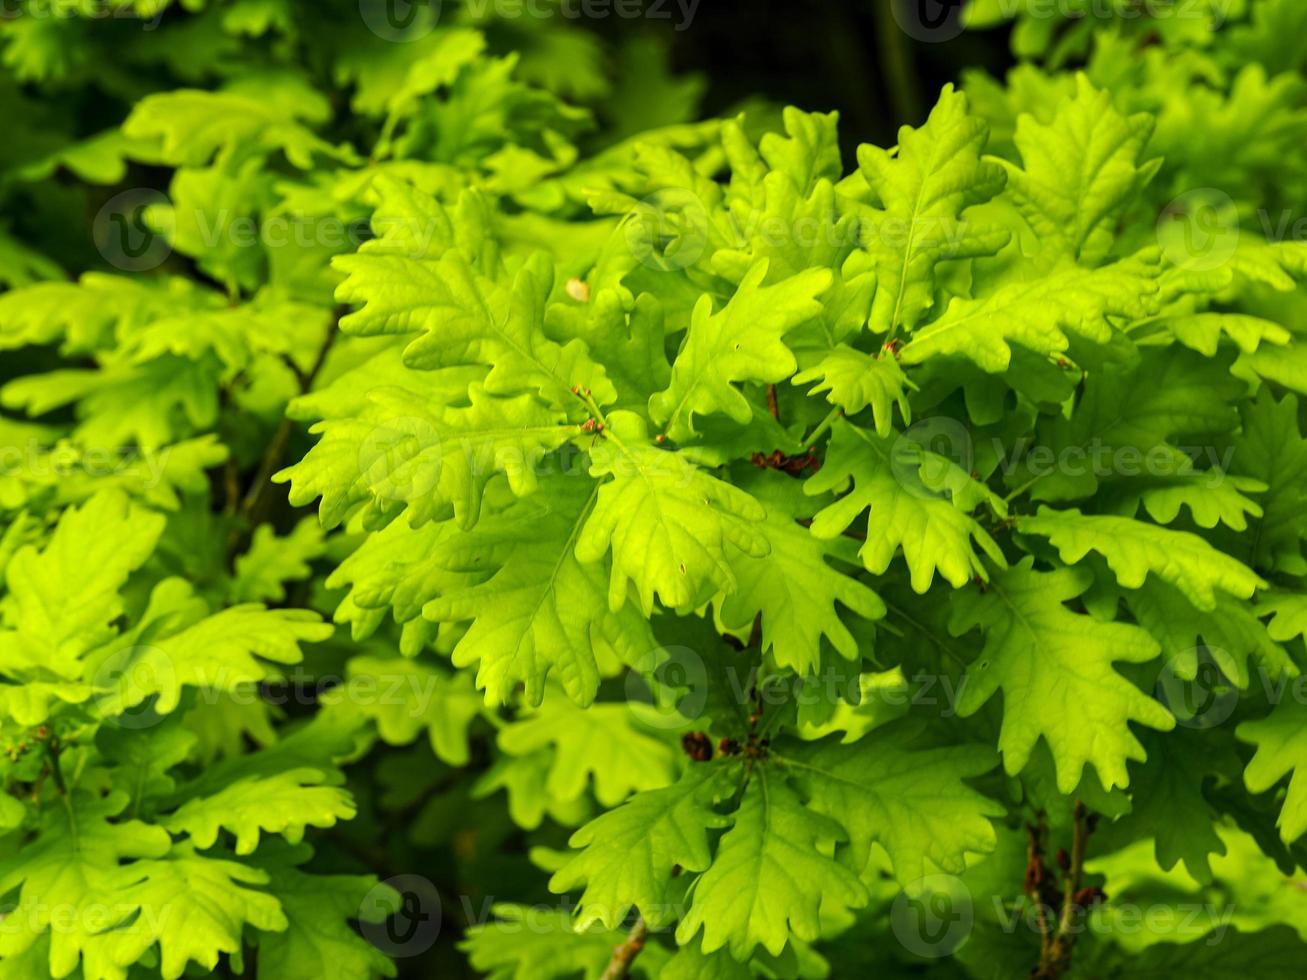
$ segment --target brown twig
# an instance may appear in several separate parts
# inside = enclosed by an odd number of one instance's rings
[[[1072,851],[1065,859],[1059,915],[1055,930],[1045,915],[1045,903],[1037,899],[1041,932],[1041,956],[1039,966],[1031,975],[1034,980],[1057,980],[1069,970],[1076,938],[1077,919],[1103,897],[1099,888],[1083,888],[1083,871],[1088,839],[1094,828],[1095,816],[1089,813],[1083,803],[1077,800],[1074,805]],[[1044,872],[1051,877],[1041,858],[1039,863]]]
[[[615,947],[612,957],[599,980],[623,980],[629,976],[632,964],[643,949],[648,939],[648,925],[641,916],[630,931],[625,942]]]
[[[1024,879],[1024,892],[1034,907],[1041,940],[1041,964],[1045,958],[1052,940],[1052,928],[1047,914],[1050,908],[1049,893],[1052,876],[1044,861],[1044,848],[1047,829],[1042,811],[1035,822],[1027,825],[1028,844],[1027,853],[1027,864]]]
[[[281,467],[295,426],[289,416],[284,416],[266,451],[241,503],[238,514],[244,524],[252,528],[259,523],[266,503],[272,477]],[[310,391],[322,369],[339,333],[339,310],[337,316],[333,318],[312,365],[307,372],[297,371],[300,393],[304,394]]]

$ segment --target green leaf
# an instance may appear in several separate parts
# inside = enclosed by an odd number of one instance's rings
[[[1002,503],[950,463],[905,437],[883,439],[840,420],[834,424],[823,467],[805,483],[805,492],[811,495],[842,491],[851,482],[851,489],[816,515],[811,532],[820,539],[832,539],[842,534],[870,508],[865,541],[859,551],[866,568],[874,574],[883,574],[901,548],[910,571],[913,590],[926,593],[937,573],[956,588],[989,573],[972,546],[972,541],[1000,567],[1004,558],[995,541],[970,513],[983,500],[1000,510]],[[923,480],[922,473],[928,471],[930,481]]]
[[[1170,730],[1175,723],[1168,711],[1112,669],[1115,661],[1145,662],[1159,655],[1159,646],[1147,633],[1135,626],[1101,622],[1068,609],[1065,603],[1083,594],[1092,582],[1089,570],[1061,568],[1051,573],[1035,572],[1031,558],[993,577],[987,590],[968,590],[957,597],[948,629],[957,637],[978,626],[984,634],[984,649],[966,671],[956,709],[963,718],[976,713],[998,690],[1004,693],[1003,721],[998,742],[1008,774],[1021,772],[1041,736],[1048,743],[1056,763],[1058,792],[1069,794],[1079,783],[1084,766],[1092,762],[1105,789],[1129,784],[1126,761],[1144,759],[1143,747],[1127,725],[1133,721],[1161,730]]]
[[[707,955],[698,945],[680,946],[660,975],[660,980],[750,980],[754,975],[748,964],[740,963],[724,949]]]
[[[1301,636],[1307,636],[1307,595],[1299,593],[1272,592],[1263,596],[1259,606],[1260,614],[1264,616],[1267,612],[1273,613],[1273,616],[1266,629],[1273,640],[1285,642]]]
[[[967,786],[963,780],[983,775],[998,765],[994,751],[982,745],[911,749],[901,744],[902,729],[892,727],[878,730],[848,745],[835,738],[776,749],[775,758],[791,769],[810,809],[836,820],[846,830],[852,868],[862,874],[868,871],[873,845],[880,845],[889,855],[896,879],[906,885],[936,870],[958,875],[967,868],[967,855],[989,854],[996,844],[991,818],[1002,816],[1004,808]]]
[[[641,792],[616,809],[604,814],[574,833],[568,844],[583,850],[552,876],[549,887],[558,894],[586,885],[578,904],[577,928],[585,931],[596,921],[611,929],[619,927],[634,906],[651,928],[660,929],[676,920],[674,874],[705,872],[711,864],[710,831],[729,825],[730,819],[716,812],[714,806],[736,789],[730,772],[719,765],[692,765],[679,781],[668,787]]]
[[[666,607],[680,611],[701,605],[720,592],[733,592],[737,585],[729,559],[739,552],[757,557],[767,554],[767,540],[759,526],[766,513],[763,507],[746,493],[701,471],[682,453],[659,449],[649,441],[645,422],[631,412],[617,412],[610,415],[603,439],[592,448],[590,473],[597,478],[611,477],[600,485],[598,500],[576,543],[576,558],[583,563],[599,562],[611,549],[612,565],[608,595],[610,608],[616,612],[627,600],[628,582],[633,583],[645,617],[652,612],[656,596]]]
[[[1242,722],[1235,731],[1240,740],[1256,745],[1256,752],[1245,769],[1244,778],[1248,790],[1253,793],[1263,793],[1273,788],[1286,776],[1290,776],[1277,823],[1285,843],[1292,843],[1307,832],[1307,707],[1298,698],[1288,697],[1280,701],[1265,719]]]
[[[1126,492],[1145,492],[1157,482],[1201,478],[1213,483],[1224,478],[1210,447],[1205,461],[1211,468],[1199,471],[1193,458],[1176,447],[1196,436],[1206,439],[1235,430],[1239,418],[1231,404],[1241,391],[1223,359],[1207,359],[1190,351],[1172,347],[1143,352],[1135,369],[1089,372],[1070,418],[1060,414],[1042,418],[1037,427],[1034,450],[1008,478],[1014,484],[1030,484],[1032,498],[1039,500],[1083,499],[1119,483]]]
[[[292,867],[276,866],[271,870],[268,889],[282,905],[287,921],[285,930],[258,933],[258,980],[275,980],[303,972],[325,980],[370,980],[397,975],[396,965],[350,926],[351,919],[374,923],[384,921],[390,911],[400,908],[399,895],[387,886],[377,884],[374,878],[362,876],[306,874]]]
[[[1128,977],[1132,980],[1164,980],[1180,975],[1193,980],[1223,980],[1235,976],[1256,976],[1272,980],[1296,980],[1307,946],[1292,927],[1280,925],[1258,931],[1231,930],[1222,932],[1218,942],[1212,941],[1216,934],[1186,942],[1160,941],[1136,955],[1120,956],[1119,946],[1107,945],[1103,946],[1104,954],[1093,958],[1089,966],[1105,977]],[[1117,952],[1115,963],[1111,952]]]
[[[1258,618],[1259,606],[1255,607],[1219,593],[1211,610],[1200,610],[1175,587],[1158,580],[1149,580],[1139,589],[1125,594],[1125,600],[1137,622],[1160,642],[1167,667],[1179,680],[1194,680],[1198,675],[1201,653],[1207,653],[1225,677],[1242,689],[1246,689],[1251,679],[1248,663],[1249,658],[1255,659],[1265,677],[1278,677],[1283,672],[1296,677],[1299,669]]]
[[[478,664],[477,685],[485,691],[487,703],[507,703],[520,684],[528,704],[538,705],[543,698],[546,679],[552,675],[578,704],[590,704],[600,683],[595,648],[612,651],[630,663],[656,646],[647,624],[631,604],[610,611],[604,563],[581,564],[575,554],[577,540],[594,507],[597,492],[589,480],[557,478],[545,490],[551,503],[545,508],[526,502],[484,522],[472,539],[445,559],[447,567],[470,572],[494,570],[483,582],[448,590],[423,606],[423,616],[434,623],[472,622],[451,653],[455,666]]]
[[[1127,117],[1116,110],[1109,92],[1096,89],[1084,75],[1077,75],[1075,97],[1062,103],[1051,123],[1045,124],[1026,114],[1018,120],[1014,139],[1022,160],[1021,167],[1002,161],[1008,175],[1007,192],[1045,247],[1041,255],[1067,254],[1087,265],[1097,265],[1108,253],[1116,237],[1115,225],[1121,212],[1158,171],[1162,161],[1140,162],[1153,130],[1153,118],[1144,112]]]
[[[603,973],[612,956],[614,947],[626,941],[626,932],[598,929],[578,930],[567,911],[496,903],[492,910],[496,920],[471,927],[462,945],[474,968],[491,980],[560,980],[577,976],[598,977]],[[650,942],[632,964],[633,975],[655,980],[666,957],[662,948]]]
[[[989,134],[984,121],[968,114],[967,97],[947,84],[925,123],[918,130],[904,125],[899,131],[897,153],[864,144],[858,151],[859,172],[876,203],[860,212],[869,263],[876,273],[877,287],[869,323],[872,332],[894,336],[902,330],[913,331],[935,303],[938,267],[946,261],[994,254],[1007,243],[1010,233],[999,227],[979,226],[962,215],[969,206],[987,201],[1001,191],[1005,182],[1001,167],[980,157]]]
[[[470,678],[463,674],[450,674],[416,660],[360,656],[349,660],[346,683],[324,694],[319,701],[333,710],[359,715],[373,722],[381,739],[391,745],[409,745],[425,729],[435,756],[453,766],[466,766],[470,760],[469,725],[483,714],[483,703]]]
[[[188,835],[200,849],[212,847],[222,829],[236,835],[235,850],[238,855],[250,855],[258,847],[261,833],[280,833],[292,844],[299,843],[307,827],[331,827],[340,819],[352,819],[357,809],[350,795],[338,787],[321,785],[325,774],[311,769],[294,769],[269,777],[254,776],[234,782],[212,796],[188,800],[164,822],[170,833]]]
[[[1255,401],[1241,406],[1242,430],[1233,442],[1235,450],[1230,473],[1258,480],[1269,488],[1258,498],[1264,513],[1254,524],[1256,532],[1250,541],[1240,542],[1251,566],[1260,570],[1281,570],[1294,574],[1307,573],[1307,564],[1302,555],[1302,540],[1307,537],[1307,443],[1298,425],[1298,398],[1288,394],[1277,403],[1269,389],[1263,388]]]
[[[792,937],[811,942],[821,938],[821,908],[842,912],[865,905],[870,899],[866,888],[855,874],[825,854],[821,845],[846,839],[838,823],[805,808],[786,780],[763,765],[753,772],[730,828],[721,838],[711,868],[694,882],[691,892],[692,904],[676,931],[677,942],[687,946],[702,928],[704,954],[727,948],[735,959],[745,961],[759,944],[774,956],[780,954]]]
[[[630,704],[594,704],[584,710],[565,698],[546,699],[540,707],[500,730],[499,747],[510,755],[522,756],[549,745],[556,750],[548,767],[545,788],[555,799],[574,800],[583,793],[592,779],[595,797],[603,806],[615,806],[633,792],[661,788],[673,780],[671,747],[637,727]]]
[[[44,809],[35,838],[0,864],[0,887],[6,893],[20,889],[10,915],[15,928],[0,939],[0,956],[20,951],[48,929],[50,933],[48,966],[50,977],[64,977],[78,967],[79,958],[98,942],[98,931],[117,924],[134,910],[123,891],[143,880],[143,869],[135,859],[164,857],[172,844],[165,829],[135,820],[111,821],[127,807],[128,795],[118,790],[102,798],[78,790],[61,806]],[[125,962],[105,961],[103,968],[109,978],[123,979],[134,955]],[[56,928],[55,915],[67,916]]]
[[[1213,880],[1210,855],[1226,855],[1227,848],[1218,832],[1219,816],[1202,791],[1209,777],[1237,780],[1241,764],[1230,742],[1219,740],[1218,733],[1179,727],[1170,733],[1144,733],[1142,740],[1148,756],[1147,764],[1138,766],[1132,780],[1131,812],[1104,830],[1109,851],[1118,833],[1123,837],[1153,837],[1157,864],[1168,872],[1180,862],[1195,880],[1205,884]]]
[[[1225,555],[1196,534],[1168,529],[1121,517],[1084,515],[1075,509],[1060,511],[1041,506],[1037,516],[1018,518],[1018,531],[1048,538],[1068,566],[1078,564],[1091,550],[1103,556],[1120,584],[1129,589],[1141,588],[1150,573],[1178,589],[1198,610],[1215,610],[1217,590],[1248,600],[1258,588],[1267,588],[1267,583],[1238,561]]]
[[[554,271],[545,256],[538,253],[512,276],[489,258],[476,268],[462,250],[452,249],[436,257],[427,257],[431,241],[383,237],[365,245],[357,254],[338,257],[333,264],[347,276],[335,292],[338,302],[364,305],[341,320],[341,330],[359,336],[418,333],[405,350],[404,363],[418,369],[480,365],[491,368],[485,380],[488,391],[507,395],[533,387],[556,405],[575,404],[571,388],[590,389],[600,406],[614,403],[617,393],[579,339],[561,345],[545,336],[545,307],[553,287]],[[411,237],[416,229],[439,228],[428,215],[404,213],[399,226]]]
[[[844,537],[822,541],[799,521],[809,513],[796,483],[792,489],[777,487],[762,495],[769,509],[762,530],[770,546],[768,554],[759,558],[741,554],[731,561],[738,589],[718,603],[718,618],[729,629],[748,633],[756,617],[761,616],[762,650],[770,651],[778,665],[801,675],[818,672],[823,637],[844,659],[857,659],[858,643],[837,612],[837,604],[865,619],[877,620],[885,615],[885,605],[874,591],[852,576],[857,560],[855,543]],[[843,563],[847,571],[831,563],[831,559]]]
[[[88,963],[102,957],[124,966],[136,961],[157,942],[161,952],[160,973],[169,980],[183,976],[190,961],[212,972],[217,969],[220,953],[239,959],[243,949],[243,928],[278,932],[288,926],[279,899],[258,888],[269,881],[265,872],[236,862],[200,856],[188,846],[178,846],[165,860],[141,861],[133,867],[144,879],[122,891],[121,902],[140,911],[130,923],[121,924],[99,937],[93,951],[87,950]]]
[[[1050,358],[1068,352],[1073,340],[1105,347],[1117,334],[1112,322],[1115,318],[1138,319],[1152,312],[1157,291],[1155,252],[1146,252],[1093,270],[1065,262],[1028,281],[1008,282],[982,298],[954,299],[937,319],[916,331],[901,353],[903,364],[920,364],[934,357],[957,355],[968,359],[990,374],[1006,371],[1011,363],[1013,343]]]
[[[1106,498],[1120,498],[1122,516],[1133,517],[1141,504],[1149,516],[1159,524],[1170,524],[1176,521],[1182,508],[1187,508],[1194,523],[1209,530],[1222,523],[1236,531],[1247,531],[1249,515],[1259,519],[1263,514],[1261,506],[1245,494],[1259,494],[1268,488],[1259,481],[1225,474],[1218,470],[1190,472],[1135,481],[1104,489]]]
[[[842,344],[835,347],[812,366],[792,378],[795,385],[821,381],[809,392],[814,395],[826,392],[828,402],[840,408],[845,416],[853,416],[868,406],[872,408],[876,434],[885,439],[893,430],[893,409],[897,405],[901,420],[908,425],[912,420],[907,391],[916,387],[906,376],[894,357],[882,355],[875,357]]]
[[[322,556],[326,550],[321,526],[310,517],[299,522],[289,534],[279,537],[270,525],[261,525],[255,530],[248,551],[235,560],[235,575],[230,587],[230,600],[236,603],[268,601],[282,602],[286,597],[285,583],[306,580],[311,574],[310,562]]]
[[[300,122],[320,123],[330,114],[324,99],[315,93],[286,91],[290,98],[268,98],[268,93],[214,92],[183,88],[172,92],[151,94],[139,101],[123,126],[123,133],[133,140],[157,140],[164,160],[177,165],[204,166],[218,151],[282,151],[292,164],[304,170],[312,168],[314,155],[325,155],[348,161],[354,157],[351,150],[331,147]]]
[[[10,629],[0,630],[0,668],[10,674],[29,674],[34,681],[44,671],[72,681],[81,678],[85,669],[81,657],[116,634],[112,624],[124,611],[120,591],[131,573],[148,559],[165,527],[164,518],[130,502],[122,492],[108,491],[98,494],[79,508],[67,509],[44,549],[27,546],[16,551],[7,568],[9,592],[3,612]]]
[[[177,708],[183,688],[189,686],[212,691],[237,692],[277,674],[271,664],[297,664],[303,659],[301,643],[325,640],[333,632],[331,625],[321,623],[317,614],[303,609],[269,610],[258,604],[238,605],[194,622],[204,605],[192,598],[188,584],[172,578],[156,588],[142,623],[130,638],[138,643],[120,642],[101,662],[96,677],[102,689],[96,705],[103,716],[113,716],[138,705],[152,695],[159,695],[154,708],[165,715]]]
[[[386,514],[408,506],[413,524],[452,514],[467,528],[478,520],[486,485],[503,473],[515,495],[526,496],[536,491],[539,460],[577,434],[577,427],[566,425],[560,413],[547,408],[529,394],[505,399],[488,394],[479,384],[467,387],[465,377],[436,378],[432,389],[423,391],[419,375],[411,388],[385,387],[368,392],[368,408],[347,418],[329,418],[313,428],[324,437],[299,463],[275,475],[274,481],[292,483],[290,500],[299,507],[321,495],[323,524],[335,526],[359,503]],[[454,408],[440,404],[444,399],[466,401],[466,407]],[[457,397],[447,391],[446,384],[463,389]]]
[[[695,436],[694,415],[721,412],[742,425],[753,416],[748,400],[733,384],[740,381],[775,382],[787,379],[797,369],[794,355],[781,339],[785,332],[819,315],[823,309],[815,297],[831,286],[829,271],[812,269],[770,286],[762,286],[768,266],[762,261],[751,268],[726,306],[714,314],[710,297],[704,296],[696,303],[685,342],[673,366],[670,387],[650,398],[649,413],[671,439],[684,442]]]

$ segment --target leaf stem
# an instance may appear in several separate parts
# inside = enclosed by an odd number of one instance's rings
[[[586,389],[577,390],[577,396],[581,398],[587,409],[598,423],[606,427],[607,421],[603,412],[594,399],[592,394]]]
[[[631,966],[646,944],[648,937],[648,927],[643,917],[639,917],[629,933],[625,942],[615,947],[612,957],[599,980],[623,980],[630,975]]]
[[[1076,919],[1094,903],[1082,893],[1083,871],[1088,839],[1093,829],[1093,819],[1082,802],[1077,799],[1074,804],[1072,851],[1065,864],[1064,887],[1061,898],[1061,906],[1055,930],[1041,919],[1042,938],[1040,963],[1030,976],[1036,980],[1057,980],[1070,970],[1073,950],[1077,936]]]
[[[55,743],[54,735],[44,742],[44,749],[48,759],[50,770],[59,793],[64,797],[68,797],[68,790],[60,762],[59,750]]]
[[[922,113],[920,98],[914,79],[913,54],[908,37],[895,19],[889,0],[877,4],[877,44],[881,58],[883,76],[888,88],[892,108],[899,124],[914,124],[920,121]]]
[[[258,523],[273,476],[281,465],[295,425],[289,416],[284,416],[267,448],[239,509],[239,516],[252,526]],[[311,390],[339,333],[339,313],[331,322],[313,363],[307,372],[298,372],[300,393],[305,394]]]
[[[809,450],[823,434],[832,426],[834,422],[842,413],[842,409],[836,407],[830,412],[810,435],[806,438],[802,444],[802,450]]]
[[[1016,498],[1030,489],[1042,479],[1044,475],[1039,475],[1028,480],[1020,485],[1003,498],[1004,504],[1009,504]]]

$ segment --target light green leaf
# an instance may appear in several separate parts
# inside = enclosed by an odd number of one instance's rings
[[[1120,517],[1084,515],[1075,509],[1060,511],[1041,506],[1037,516],[1018,518],[1018,531],[1048,538],[1068,566],[1078,564],[1091,550],[1103,556],[1120,584],[1133,590],[1142,587],[1149,572],[1180,590],[1198,610],[1214,610],[1217,590],[1248,600],[1258,588],[1267,588],[1267,583],[1238,561],[1217,550],[1200,536]]]
[[[1265,719],[1242,722],[1235,731],[1239,739],[1256,746],[1256,752],[1244,771],[1244,782],[1251,793],[1262,793],[1274,788],[1285,776],[1289,777],[1277,824],[1284,842],[1291,844],[1307,832],[1307,706],[1296,697],[1285,697]]]
[[[1009,232],[999,227],[980,226],[962,216],[969,206],[987,201],[1004,188],[1003,169],[980,156],[988,137],[988,126],[979,118],[968,114],[967,97],[947,84],[927,120],[918,130],[905,126],[899,130],[897,153],[866,144],[858,150],[859,171],[876,203],[860,213],[870,267],[876,272],[877,285],[869,326],[874,333],[891,335],[914,330],[935,303],[937,268],[945,261],[993,254],[1009,241]]]
[[[547,698],[538,709],[500,730],[499,747],[510,755],[521,756],[550,745],[556,750],[548,769],[546,791],[558,800],[575,800],[593,779],[595,798],[606,807],[615,806],[633,792],[660,788],[673,781],[671,746],[638,728],[628,704],[595,704],[583,709],[567,699]]]
[[[1140,161],[1153,130],[1153,118],[1144,112],[1127,117],[1115,109],[1110,93],[1096,89],[1083,74],[1078,76],[1076,97],[1062,103],[1051,123],[1044,124],[1028,114],[1019,117],[1014,140],[1022,158],[1021,167],[1001,160],[1008,175],[1007,193],[1039,237],[1045,255],[1065,253],[1087,265],[1097,265],[1107,254],[1116,236],[1115,224],[1120,213],[1159,170],[1161,160]]]
[[[1159,655],[1159,645],[1140,628],[1120,623],[1105,623],[1072,611],[1063,604],[1083,594],[1092,582],[1088,570],[1062,568],[1050,573],[1034,572],[1032,558],[994,576],[987,590],[967,590],[956,599],[949,627],[955,637],[979,626],[984,634],[984,648],[966,672],[956,708],[963,718],[974,714],[1000,689],[1005,697],[999,744],[1007,773],[1016,774],[1026,765],[1039,738],[1046,739],[1056,762],[1058,791],[1066,795],[1076,788],[1085,765],[1092,762],[1105,789],[1128,784],[1127,761],[1144,759],[1144,749],[1128,726],[1133,721],[1161,730],[1171,730],[1175,721],[1162,706],[1112,669],[1114,661],[1145,662]]]
[[[455,647],[451,657],[456,666],[478,665],[477,685],[485,691],[487,704],[508,703],[519,685],[525,685],[525,702],[537,706],[544,696],[545,680],[552,675],[582,706],[593,701],[600,680],[595,648],[614,651],[625,662],[632,662],[656,646],[647,623],[630,603],[611,611],[607,601],[607,571],[603,563],[582,564],[575,555],[577,540],[596,503],[596,491],[591,481],[559,477],[546,486],[547,508],[526,501],[481,524],[472,540],[452,545],[445,566],[459,571],[492,573],[483,581],[446,591],[423,606],[423,618],[436,623],[472,622]]]
[[[869,892],[855,874],[825,854],[821,845],[846,839],[839,824],[806,808],[784,778],[763,765],[754,770],[730,829],[721,837],[711,868],[694,882],[691,893],[692,904],[675,932],[678,944],[689,945],[702,928],[702,951],[709,954],[725,947],[736,960],[747,960],[758,945],[778,956],[793,937],[808,942],[821,938],[821,908],[841,912],[867,904]]]
[[[350,794],[338,787],[322,785],[324,774],[311,769],[294,769],[268,777],[255,776],[235,781],[214,795],[186,801],[164,824],[171,833],[188,835],[201,850],[213,846],[221,829],[236,835],[235,850],[238,855],[250,855],[258,847],[261,833],[279,833],[294,845],[301,840],[307,827],[331,827],[340,819],[352,819],[357,810]]]
[[[910,571],[912,588],[921,594],[927,591],[937,573],[956,588],[989,573],[972,546],[972,541],[997,564],[1003,565],[1002,553],[993,539],[970,513],[983,500],[1000,509],[1002,505],[977,483],[951,463],[903,437],[883,439],[839,420],[834,424],[823,467],[805,483],[805,492],[812,495],[842,490],[851,483],[851,490],[817,514],[811,526],[815,537],[831,540],[841,534],[870,508],[865,541],[859,552],[866,568],[874,574],[883,574],[901,548]]]
[[[967,855],[987,854],[994,849],[996,837],[990,819],[1002,816],[1005,808],[970,788],[963,780],[982,775],[998,765],[994,750],[979,745],[912,749],[901,744],[902,729],[891,725],[847,745],[836,739],[776,748],[776,760],[791,769],[810,809],[836,820],[847,832],[851,866],[861,874],[867,871],[873,846],[879,844],[889,855],[897,881],[906,885],[937,870],[957,875],[967,868]]]
[[[1012,357],[1011,344],[1017,344],[1037,354],[1053,357],[1067,352],[1073,339],[1100,346],[1110,344],[1116,331],[1112,318],[1141,318],[1152,311],[1158,288],[1156,280],[1156,253],[1149,252],[1092,270],[1066,262],[1029,281],[1006,282],[988,296],[954,300],[937,319],[918,330],[900,353],[904,364],[920,364],[933,357],[956,355],[967,358],[989,374],[1008,370]]]
[[[792,381],[797,385],[820,381],[811,391],[813,395],[827,393],[827,401],[841,409],[846,416],[851,416],[871,406],[877,435],[886,439],[893,430],[893,409],[897,405],[900,417],[905,425],[912,421],[907,391],[916,387],[907,377],[894,357],[883,354],[875,357],[841,344],[825,355],[811,367],[797,374]]]
[[[729,819],[715,811],[714,805],[735,791],[735,781],[722,765],[694,765],[672,786],[639,793],[616,809],[604,814],[574,833],[569,845],[583,850],[555,873],[550,882],[550,889],[561,894],[584,884],[576,923],[582,931],[597,921],[607,928],[618,928],[634,906],[651,928],[660,929],[676,920],[674,874],[706,872],[712,862],[709,831],[729,825]]]
[[[665,427],[666,434],[676,441],[687,441],[695,435],[694,415],[721,412],[743,425],[753,416],[748,400],[735,386],[735,381],[778,382],[795,373],[795,357],[781,339],[785,332],[819,315],[823,309],[815,297],[830,287],[832,275],[825,269],[812,269],[770,286],[762,286],[768,267],[766,261],[753,265],[726,306],[713,314],[711,297],[705,295],[696,303],[685,342],[672,368],[669,388],[651,397],[649,405],[650,416]]]
[[[729,561],[732,554],[740,552],[757,557],[767,554],[768,545],[759,525],[766,512],[750,495],[701,471],[682,453],[659,449],[649,441],[645,422],[631,412],[612,413],[602,440],[591,449],[591,476],[612,477],[601,484],[598,500],[577,541],[576,558],[583,563],[597,562],[612,550],[609,605],[615,612],[627,601],[628,581],[634,584],[643,614],[651,614],[656,596],[667,608],[682,610],[702,605],[719,592],[733,592],[737,584]]]

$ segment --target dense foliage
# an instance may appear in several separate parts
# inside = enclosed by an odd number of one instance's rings
[[[1307,410],[1307,211],[1307,6],[1299,0],[972,2],[967,28],[1008,30],[1017,65],[1002,79],[967,70],[889,150],[867,144],[844,160],[836,115],[751,103],[726,119],[697,121],[702,80],[672,73],[663,44],[635,27],[614,47],[566,13],[569,4],[391,6],[294,0],[14,0],[0,14],[0,207],[0,877],[0,978],[246,976],[269,980],[479,975],[500,980],[896,976],[1299,977],[1307,960],[1307,898],[1293,880],[1307,864]]]

